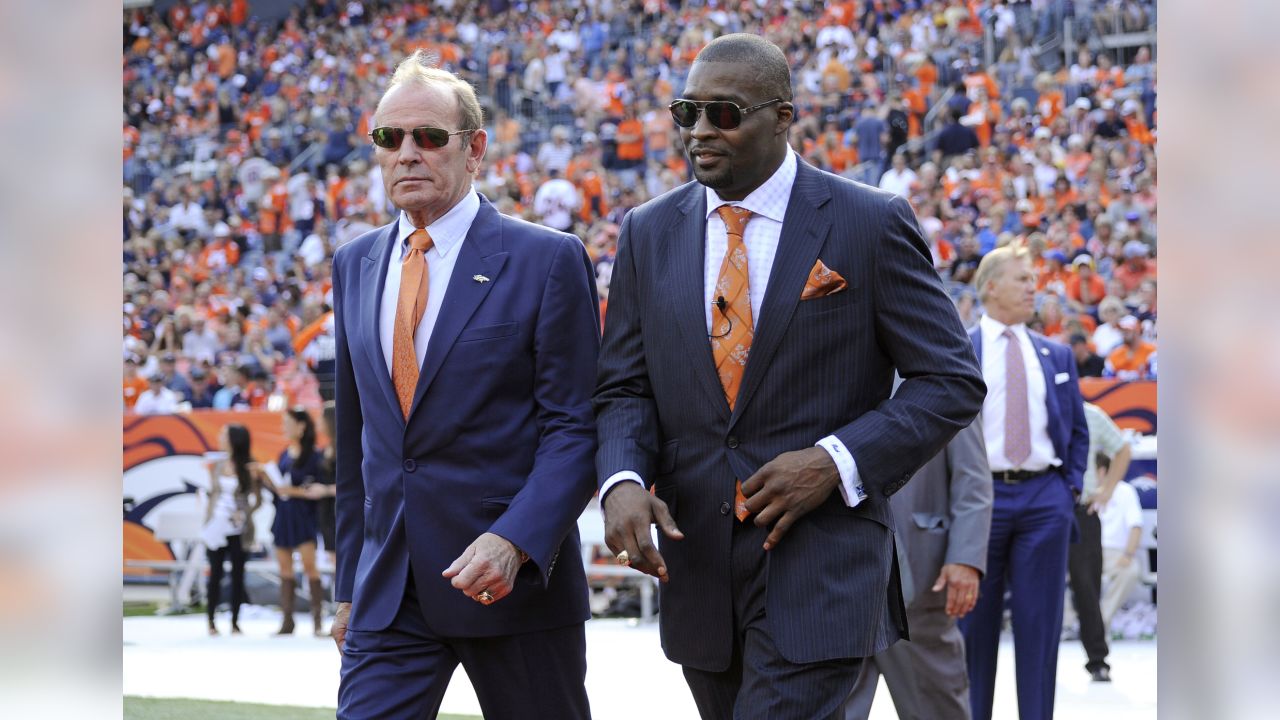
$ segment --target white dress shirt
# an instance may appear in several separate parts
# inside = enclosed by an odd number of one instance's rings
[[[797,162],[794,152],[789,151],[777,171],[765,182],[740,202],[722,200],[713,188],[705,187],[707,216],[704,264],[704,316],[709,335],[713,324],[714,292],[727,248],[727,229],[717,210],[721,205],[737,205],[752,211],[753,215],[745,227],[743,240],[748,254],[749,296],[754,326],[758,328],[762,303],[767,287],[797,171]],[[833,434],[815,443],[830,454],[840,473],[841,479],[840,492],[847,505],[853,508],[866,497],[854,459],[842,442]],[[644,483],[637,472],[619,471],[606,480],[599,493],[602,500],[619,481],[629,480]]]
[[[994,472],[1009,470],[1044,470],[1051,466],[1060,466],[1063,462],[1057,457],[1048,432],[1047,389],[1041,364],[1024,323],[1008,327],[985,314],[979,320],[982,343],[982,374],[987,387],[987,393],[982,411],[983,429],[990,469]],[[1019,344],[1027,381],[1028,417],[1031,441],[1031,453],[1022,466],[1016,467],[1005,457],[1006,375],[1005,357],[1008,340],[1002,335],[1006,328],[1012,330]]]
[[[480,206],[479,196],[474,191],[470,191],[443,216],[425,228],[433,240],[433,245],[425,255],[428,266],[429,281],[427,306],[415,334],[414,343],[417,365],[421,368],[426,356],[428,346],[458,255],[458,250],[468,233]],[[407,238],[417,229],[405,213],[401,211],[396,232],[396,247],[389,254],[389,265],[379,313],[379,337],[389,375],[392,369],[395,319],[399,297],[403,261],[408,249]]]

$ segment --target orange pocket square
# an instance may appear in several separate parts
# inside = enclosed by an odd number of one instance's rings
[[[815,263],[811,271],[800,299],[803,301],[827,296],[847,289],[847,282],[836,272],[827,267],[819,258]]]

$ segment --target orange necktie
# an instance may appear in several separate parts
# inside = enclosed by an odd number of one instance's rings
[[[749,286],[748,259],[743,236],[745,226],[752,216],[751,211],[737,206],[724,205],[716,210],[726,225],[728,243],[715,289],[715,303],[721,314],[713,320],[711,344],[715,365],[731,411],[735,406],[754,334]],[[735,514],[739,521],[744,521],[749,514],[746,507],[740,480],[736,487]]]
[[[419,372],[414,343],[414,336],[427,306],[429,280],[425,253],[434,245],[430,236],[424,229],[417,229],[408,238],[410,248],[403,261],[393,339],[392,379],[403,415],[408,419],[419,376]]]

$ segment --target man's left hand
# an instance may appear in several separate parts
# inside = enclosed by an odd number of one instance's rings
[[[940,592],[945,588],[947,592],[945,611],[948,616],[955,618],[962,617],[974,608],[978,598],[980,578],[978,570],[967,565],[953,563],[943,565],[939,576],[932,588],[932,592]]]
[[[813,447],[802,450],[783,453],[762,467],[742,484],[747,510],[756,515],[754,523],[761,527],[774,525],[764,544],[765,551],[775,547],[794,522],[824,502],[841,480],[838,470],[829,453],[821,447]]]
[[[451,578],[451,584],[469,597],[487,605],[500,600],[512,591],[515,579],[521,565],[521,552],[514,544],[498,535],[486,532],[478,537],[442,574],[446,578]],[[493,599],[486,603],[481,595],[485,591]]]

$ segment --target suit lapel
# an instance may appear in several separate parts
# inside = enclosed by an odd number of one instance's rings
[[[502,245],[502,231],[500,214],[482,196],[480,208],[466,237],[457,250],[459,254],[429,342],[410,411],[410,419],[418,407],[461,331],[496,283],[510,253],[500,252]],[[477,282],[472,278],[478,274],[487,277],[489,282]]]
[[[979,369],[981,369],[983,360],[982,359],[983,347],[981,329],[976,323],[969,333],[970,338],[974,349]]]
[[[359,313],[361,322],[358,336],[372,366],[374,374],[389,406],[396,408],[395,416],[403,421],[381,343],[379,316],[390,260],[389,254],[394,247],[395,233],[398,224],[398,220],[386,226],[366,257],[362,258],[360,298],[364,304]]]
[[[761,382],[794,314],[807,279],[830,229],[831,223],[820,208],[830,199],[830,192],[819,172],[797,159],[797,174],[789,201],[774,262],[758,319],[749,357],[730,426],[741,416]]]
[[[713,406],[722,420],[727,420],[729,412],[724,390],[720,383],[706,329],[706,320],[703,305],[705,298],[706,195],[702,185],[693,182],[679,205],[680,213],[659,244],[659,251],[655,257],[668,259],[663,287],[670,288],[675,316],[686,343],[691,350],[688,355],[700,384],[712,399]]]

